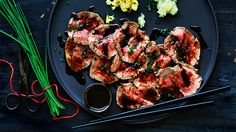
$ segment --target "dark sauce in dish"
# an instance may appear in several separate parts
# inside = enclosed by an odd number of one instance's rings
[[[91,110],[95,112],[101,112],[106,110],[109,106],[111,102],[112,96],[111,98],[111,94],[109,90],[105,85],[101,84],[93,84],[89,86],[86,91],[84,96],[85,102],[87,106]]]
[[[197,35],[197,37],[201,45],[201,49],[205,49],[209,47],[208,46],[201,33],[201,27],[194,25],[190,25],[190,29],[196,33]]]

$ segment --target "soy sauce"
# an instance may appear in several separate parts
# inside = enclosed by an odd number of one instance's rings
[[[70,36],[68,35],[68,31],[65,31],[64,34],[66,37]]]
[[[77,21],[79,20],[79,19],[76,13],[74,12],[72,12],[71,17],[72,18]]]
[[[61,33],[59,33],[57,37],[57,39],[60,45],[60,47],[64,48],[65,44],[65,40],[63,38]]]
[[[209,47],[208,46],[201,33],[201,27],[194,25],[190,25],[190,29],[196,33],[197,34],[197,38],[198,38],[201,45],[201,49],[205,49]]]
[[[76,72],[72,71],[70,67],[69,67],[67,63],[66,64],[66,72],[67,74],[72,76],[76,78],[76,79],[81,85],[85,85],[86,83],[86,79],[82,72]]]
[[[154,28],[152,31],[151,35],[150,36],[150,40],[155,41],[158,37],[162,36],[163,37],[167,37],[169,34],[169,30],[168,29],[164,29]]]
[[[122,26],[124,23],[125,22],[130,20],[127,18],[121,18],[119,21],[119,22]]]
[[[89,86],[86,91],[84,96],[86,105],[92,110],[96,112],[101,112],[105,110],[110,105],[111,101],[111,94],[109,90],[105,85],[101,84],[93,84]]]
[[[90,6],[88,11],[93,12],[95,8],[95,6],[93,5],[91,6]]]
[[[181,73],[181,75],[183,79],[185,86],[189,87],[191,82],[190,83],[190,79],[188,75],[186,70],[183,70]]]
[[[77,72],[75,78],[76,76],[76,78],[81,85],[85,85],[86,84],[86,80],[85,77],[82,72]]]
[[[108,29],[106,29],[104,34],[103,37],[105,37],[109,36],[109,35],[114,33],[116,30],[117,29],[119,28],[119,25],[115,24],[116,25],[110,25]]]

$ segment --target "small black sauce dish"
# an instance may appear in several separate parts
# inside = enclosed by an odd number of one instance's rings
[[[111,104],[112,100],[112,95],[110,91],[104,84],[96,83],[94,84],[92,84],[89,86],[87,88],[84,95],[84,100],[86,105],[90,111],[94,112],[99,113],[103,112],[108,109]]]

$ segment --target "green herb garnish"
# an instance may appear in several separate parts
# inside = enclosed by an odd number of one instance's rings
[[[88,58],[88,50],[86,48],[83,52],[83,56],[84,58]]]
[[[103,42],[101,38],[98,38],[98,42],[99,44]]]
[[[106,74],[110,74],[110,72],[106,65],[104,64],[101,65],[101,71],[102,69],[105,73],[106,71]]]
[[[149,63],[151,65],[155,64],[154,63],[154,60],[152,58]]]
[[[162,36],[168,37],[166,36],[168,36],[170,31],[168,30],[170,29],[162,29],[161,32]]]
[[[110,71],[108,70],[105,71],[107,72],[105,73],[110,74]]]
[[[163,73],[162,77],[165,78],[167,77],[166,73]]]
[[[106,67],[103,63],[101,66],[101,70],[106,70]]]
[[[151,66],[147,66],[147,70],[146,68],[145,73],[147,75],[152,72],[152,67]]]
[[[77,29],[80,30],[83,28],[83,25],[81,24],[80,23]]]
[[[89,23],[87,23],[86,26],[89,27],[92,25]]]
[[[169,44],[174,45],[175,43],[175,41],[171,41],[171,43]]]
[[[96,50],[94,49],[97,48],[97,46],[94,42],[92,50]]]
[[[150,53],[146,56],[150,59],[152,59],[149,61],[154,61],[156,59],[160,56],[158,52],[156,50],[152,53]]]
[[[152,57],[152,53],[150,53],[146,56],[151,59]]]
[[[132,54],[137,47],[137,45],[133,45],[135,46],[129,47],[129,54]]]
[[[47,62],[47,52],[45,52],[45,62],[43,63],[38,50],[28,23],[22,9],[19,4],[15,3],[15,1],[13,0],[0,0],[0,13],[11,26],[16,33],[17,37],[18,38],[16,38],[9,34],[1,30],[0,29],[0,33],[1,33],[9,37],[19,43],[22,47],[26,53],[28,57],[33,70],[42,88],[42,89],[46,88],[50,86],[48,75]],[[60,109],[64,109],[65,108],[57,99],[54,94],[52,89],[46,89],[44,93],[46,99],[52,116],[56,117],[60,114]]]
[[[172,75],[174,75],[174,71],[172,69],[169,73]]]
[[[130,49],[129,47],[129,52],[130,54],[134,52],[134,48],[132,46]]]
[[[170,44],[171,45],[173,46],[174,45],[178,43],[179,41],[178,42],[177,38],[173,38],[175,39],[171,41]]]

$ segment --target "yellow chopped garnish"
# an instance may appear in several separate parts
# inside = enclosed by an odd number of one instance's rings
[[[118,7],[120,7],[120,9],[124,12],[138,11],[137,10],[139,5],[138,0],[112,0],[114,1],[110,0],[106,0],[106,4],[112,7],[112,10],[114,10]]]

